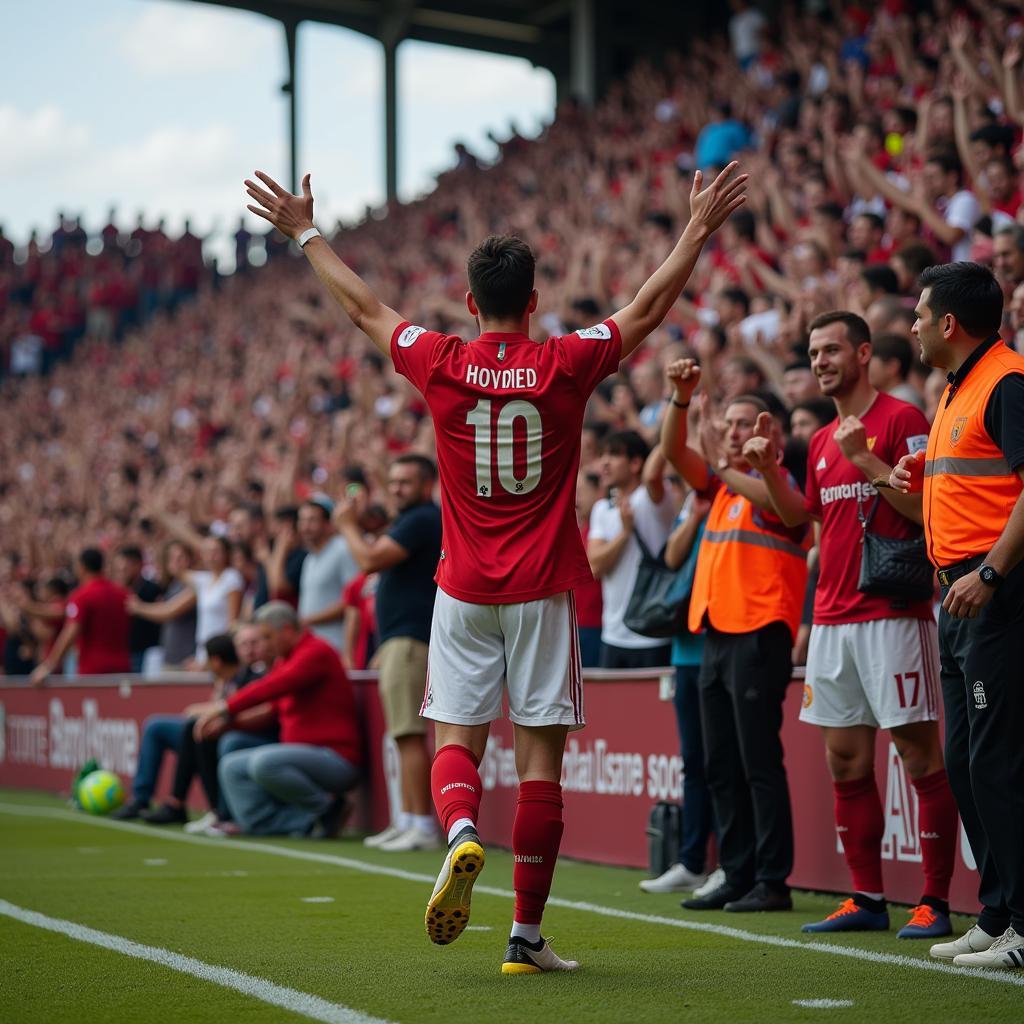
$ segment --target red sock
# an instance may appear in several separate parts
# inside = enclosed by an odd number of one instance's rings
[[[475,824],[479,814],[482,791],[482,786],[478,770],[478,761],[469,749],[460,745],[451,744],[441,748],[434,756],[431,772],[431,785],[434,804],[445,833],[458,818],[470,818]]]
[[[925,882],[923,895],[945,901],[948,897],[951,877],[953,872],[958,834],[958,813],[944,768],[931,774],[911,781],[917,793],[919,807],[918,820]]]
[[[540,924],[551,886],[563,830],[562,809],[562,790],[560,784],[547,781],[525,781],[520,784],[516,816],[514,821],[512,839],[514,857],[515,921],[524,924]]]
[[[884,893],[882,874],[881,845],[884,829],[883,812],[874,774],[862,778],[848,781],[833,781],[836,826],[842,841],[845,858],[851,873],[854,890],[867,893]]]

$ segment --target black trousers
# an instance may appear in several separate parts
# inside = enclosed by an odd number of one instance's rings
[[[953,619],[943,609],[939,621],[940,662],[945,714],[945,758],[948,777],[980,875],[979,900],[983,909],[978,921],[989,934],[1000,934],[1011,922],[1018,933],[1024,933],[1024,562],[1011,572],[988,605],[973,619]]]
[[[667,666],[671,665],[671,643],[656,647],[631,649],[601,643],[600,667],[610,669],[642,669]]]
[[[211,808],[217,808],[219,801],[219,787],[217,775],[217,739],[200,741],[194,740],[193,729],[196,719],[192,718],[187,722],[178,756],[172,791],[172,795],[184,804],[187,799],[188,792],[194,777],[198,772],[204,790]]]
[[[708,628],[699,683],[706,772],[718,833],[720,863],[732,888],[746,891],[758,881],[782,887],[792,870],[794,851],[791,807],[780,735],[784,697],[791,678],[791,634],[785,623],[775,622],[748,634],[727,634]]]

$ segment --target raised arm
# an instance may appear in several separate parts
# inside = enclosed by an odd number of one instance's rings
[[[626,359],[662,322],[680,295],[708,238],[745,200],[747,174],[732,177],[737,165],[735,161],[727,166],[709,187],[702,190],[703,177],[700,171],[695,171],[690,197],[690,220],[672,251],[663,263],[646,282],[631,303],[613,315],[622,337],[621,359]]]
[[[675,392],[668,406],[662,424],[661,449],[667,461],[675,468],[691,487],[698,491],[705,490],[709,486],[711,475],[707,462],[696,450],[687,444],[688,427],[687,410],[700,380],[701,368],[693,359],[676,360],[666,368],[666,375],[675,388]]]
[[[383,304],[372,290],[334,251],[323,237],[314,237],[303,245],[303,251],[318,277],[355,326],[363,332],[386,357],[390,358],[391,338],[403,319],[397,312]],[[292,195],[263,172],[256,170],[255,175],[266,185],[264,189],[248,178],[245,182],[247,193],[258,205],[246,205],[250,211],[268,221],[283,234],[297,242],[304,232],[313,229],[313,201],[309,173],[302,179],[302,195]]]

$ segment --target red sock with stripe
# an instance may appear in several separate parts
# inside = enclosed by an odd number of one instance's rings
[[[948,900],[950,882],[954,867],[958,832],[958,813],[944,768],[931,774],[911,781],[918,796],[918,822],[925,882],[923,896],[942,901]]]
[[[432,796],[438,817],[446,834],[453,823],[461,818],[468,818],[475,824],[478,818],[482,792],[482,786],[478,770],[479,761],[467,747],[451,743],[437,751],[432,762],[431,775]]]
[[[563,806],[561,785],[551,781],[534,780],[521,782],[512,836],[514,857],[515,923],[539,926],[550,890],[563,831],[562,810]]]
[[[855,891],[872,894],[884,893],[882,874],[881,845],[884,829],[883,811],[874,775],[872,774],[861,779],[833,782],[835,801],[835,823],[843,845],[844,855],[850,871]]]

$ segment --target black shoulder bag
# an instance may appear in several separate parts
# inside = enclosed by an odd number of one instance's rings
[[[636,530],[632,531],[642,554],[635,583],[624,616],[624,624],[629,630],[644,636],[667,639],[678,633],[685,623],[689,602],[679,594],[676,586],[677,578],[681,570],[670,569],[661,557],[652,554]]]
[[[862,593],[910,602],[931,598],[934,591],[934,571],[928,559],[923,533],[916,538],[908,539],[885,538],[869,531],[869,526],[881,498],[877,495],[870,511],[865,518],[862,501],[858,498],[858,519],[862,527],[861,560],[858,589]]]

